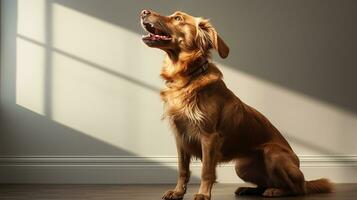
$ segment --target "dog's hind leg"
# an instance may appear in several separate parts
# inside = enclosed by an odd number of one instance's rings
[[[248,156],[244,158],[241,158],[236,161],[236,164],[235,169],[238,176],[243,180],[254,184],[258,186],[256,187],[238,187],[235,192],[235,194],[240,196],[243,195],[262,195],[265,190],[267,186],[267,185],[266,181],[268,177],[266,173],[265,164],[263,160],[262,154],[261,152],[257,152],[257,153]]]
[[[292,152],[277,145],[271,145],[264,148],[264,158],[267,170],[269,175],[269,187],[264,191],[263,196],[272,197],[284,196],[297,195],[301,195],[306,194],[305,180],[302,172],[300,171],[298,158]]]

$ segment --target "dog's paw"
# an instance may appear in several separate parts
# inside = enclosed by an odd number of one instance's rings
[[[266,189],[262,195],[262,196],[267,197],[278,197],[287,195],[287,194],[284,190],[277,188],[270,188]]]
[[[193,200],[210,200],[210,197],[206,195],[202,194],[195,194]]]
[[[239,196],[244,195],[250,195],[256,191],[253,191],[257,189],[256,188],[248,187],[238,187],[235,192],[235,194]]]
[[[262,195],[265,190],[264,188],[256,187],[258,188],[248,187],[238,187],[235,192],[235,194],[239,196],[246,195]]]
[[[170,191],[165,192],[163,196],[162,197],[163,200],[179,200],[183,199],[184,194],[183,192],[179,192],[172,190],[168,190]]]

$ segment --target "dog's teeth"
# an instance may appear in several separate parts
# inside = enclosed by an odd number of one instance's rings
[[[150,23],[150,26],[153,27],[154,27],[154,25]]]

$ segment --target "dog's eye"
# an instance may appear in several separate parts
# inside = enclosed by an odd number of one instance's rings
[[[177,21],[181,21],[183,19],[179,16],[175,16],[174,19]]]

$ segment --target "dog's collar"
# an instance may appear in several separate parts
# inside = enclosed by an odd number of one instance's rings
[[[190,77],[191,77],[189,81],[185,84],[187,84],[194,79],[194,78],[199,76],[203,74],[207,71],[209,62],[207,60],[204,62],[198,67],[195,68],[191,71],[186,74]],[[174,82],[174,81],[169,79],[165,81],[166,86],[170,88],[173,86]]]
[[[192,77],[196,77],[206,72],[208,68],[208,61],[206,60],[203,64],[192,71],[191,72],[190,71],[188,75]]]

